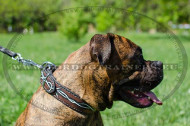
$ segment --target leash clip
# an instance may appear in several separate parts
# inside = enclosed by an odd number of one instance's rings
[[[16,56],[11,58],[14,60],[17,60],[19,63],[23,58],[20,53],[16,53]]]

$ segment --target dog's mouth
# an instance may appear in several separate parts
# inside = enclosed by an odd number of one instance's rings
[[[117,82],[113,83],[114,87],[114,99],[123,101],[135,107],[140,108],[145,108],[150,106],[154,103],[156,103],[158,105],[162,105],[162,102],[157,97],[151,90],[158,86],[160,84],[163,79],[163,63],[159,61],[145,61],[145,62],[141,69],[137,71],[136,72],[136,68],[129,77],[125,77]]]
[[[118,85],[118,88],[116,89],[118,93],[117,93],[119,97],[119,100],[121,100],[135,107],[141,108],[145,108],[150,106],[154,103],[159,104],[157,105],[162,105],[162,103],[157,97],[151,90],[158,86],[163,79],[163,70],[162,63],[161,65],[154,68],[155,67],[149,67],[149,65],[146,66],[148,67],[144,67],[142,71],[134,73],[131,77],[128,77],[132,79],[128,79],[125,81],[121,81],[122,83]],[[146,62],[147,64],[152,62]]]
[[[159,104],[157,105],[162,105],[162,103],[152,91],[140,92],[142,91],[134,91],[126,90],[123,88],[119,90],[120,99],[135,107],[141,108],[145,108],[150,106],[154,103]]]

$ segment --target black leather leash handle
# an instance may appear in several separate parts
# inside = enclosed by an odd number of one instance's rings
[[[34,66],[40,68],[38,69],[42,69],[44,64],[53,64],[50,62],[44,62],[43,65],[40,65],[31,60],[25,59],[20,55],[22,54],[16,53],[5,48],[1,46],[0,47],[0,52],[2,52],[7,55],[11,57],[12,57],[13,60],[17,60],[18,62],[24,64],[22,65]]]
[[[17,55],[17,53],[11,51],[1,46],[0,47],[0,51],[4,53],[5,54],[6,54],[11,57],[15,58]]]

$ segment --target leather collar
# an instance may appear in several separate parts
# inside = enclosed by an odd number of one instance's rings
[[[41,73],[40,82],[46,92],[51,95],[65,105],[75,111],[79,113],[84,115],[90,113],[95,110],[87,103],[76,94],[66,87],[62,85],[58,82],[56,80],[54,76],[53,77],[53,73],[56,69],[57,68],[53,65],[48,65],[42,68]]]

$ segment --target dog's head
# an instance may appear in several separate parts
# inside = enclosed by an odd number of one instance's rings
[[[110,89],[108,96],[110,101],[117,100],[121,100],[135,107],[143,108],[151,106],[154,102],[161,105],[162,103],[151,90],[157,86],[161,82],[163,78],[163,66],[162,62],[158,61],[148,61],[144,59],[142,53],[142,49],[131,41],[121,36],[109,33],[105,35],[97,34],[93,36],[90,42],[90,53],[93,61],[99,63],[101,67],[106,67],[106,69],[110,84],[111,84]]]

